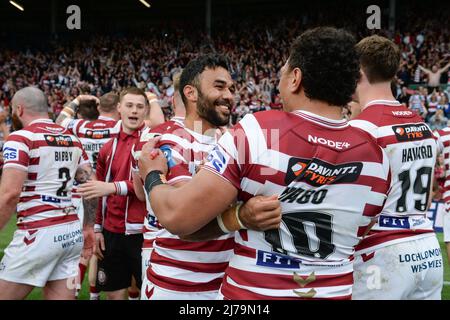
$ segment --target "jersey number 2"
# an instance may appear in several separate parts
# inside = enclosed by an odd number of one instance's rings
[[[64,179],[66,180],[62,181],[62,185],[57,191],[57,196],[62,197],[66,197],[67,195],[67,191],[66,189],[67,185],[71,178],[69,169],[65,167],[63,167],[59,169],[58,179]]]

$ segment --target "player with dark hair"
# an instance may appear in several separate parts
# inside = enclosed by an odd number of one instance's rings
[[[189,62],[180,77],[180,95],[184,97],[186,108],[186,118],[184,122],[176,121],[169,121],[167,126],[150,130],[149,135],[161,135],[160,147],[165,150],[170,168],[170,173],[167,177],[169,183],[179,188],[191,179],[198,169],[208,151],[212,149],[220,133],[219,126],[228,123],[233,101],[234,84],[228,71],[227,61],[223,57],[216,55],[206,55]],[[155,217],[147,198],[148,218],[145,224],[150,245],[148,251],[153,248],[147,270],[146,284],[141,295],[143,299],[212,299],[216,297],[233,248],[234,229],[223,232],[216,220],[195,234],[181,238],[163,229]],[[280,221],[280,209],[277,199],[264,199],[264,197],[256,197],[243,206],[236,204],[229,209],[229,214],[238,215],[244,225],[252,225],[256,219],[258,228],[273,227],[277,227]],[[140,150],[149,137],[147,137],[137,149]]]
[[[392,177],[392,186],[381,214],[370,232],[366,235],[358,246],[355,258],[355,272],[354,299],[395,299],[399,300],[412,299],[440,299],[443,282],[443,269],[439,243],[433,229],[433,223],[427,217],[437,152],[436,139],[430,129],[419,116],[395,100],[391,88],[391,83],[397,72],[400,61],[400,52],[397,46],[387,38],[374,35],[361,40],[356,46],[361,65],[361,78],[358,84],[355,96],[363,112],[349,124],[369,133],[386,152],[389,158]]]
[[[347,31],[331,28],[316,28],[305,32],[293,42],[288,60],[282,68],[279,88],[285,112],[269,111],[246,115],[233,129],[223,135],[207,158],[208,162],[190,182],[179,188],[174,188],[162,181],[161,175],[167,172],[167,164],[161,150],[153,148],[157,139],[144,146],[139,162],[141,176],[146,177],[145,182],[151,205],[161,224],[174,234],[184,235],[193,233],[216,218],[222,229],[234,229],[240,225],[236,216],[222,214],[235,199],[246,201],[255,195],[278,196],[282,210],[282,221],[279,228],[265,231],[241,230],[236,233],[234,250],[221,287],[221,296],[227,299],[350,299],[353,285],[353,259],[354,249],[374,218],[380,213],[390,184],[389,167],[385,153],[366,132],[350,127],[342,117],[342,107],[350,101],[359,76],[359,61],[354,48],[355,40]],[[343,197],[346,193],[352,197]]]

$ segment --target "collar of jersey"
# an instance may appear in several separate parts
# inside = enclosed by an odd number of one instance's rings
[[[185,130],[194,137],[195,140],[203,144],[214,144],[217,142],[215,137],[213,136],[203,135],[196,132],[185,127],[184,128]]]
[[[103,116],[99,116],[98,119],[101,120],[116,121],[115,119],[109,117]]]
[[[394,106],[396,107],[401,106],[401,103],[396,100],[374,100],[370,101],[365,105],[363,109],[364,109],[371,106],[376,105]]]
[[[348,126],[348,123],[346,119],[338,120],[330,119],[307,111],[301,110],[293,110],[292,113],[301,117],[305,119],[316,123],[323,126],[335,128],[340,128]]]
[[[54,124],[53,120],[46,118],[40,118],[42,119],[37,119],[33,121],[28,125],[30,125],[38,123],[49,123]]]

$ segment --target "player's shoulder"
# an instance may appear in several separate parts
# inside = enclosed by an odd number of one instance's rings
[[[172,133],[176,131],[177,130],[184,130],[184,126],[181,122],[177,121],[169,120],[153,128],[151,128],[150,132],[153,133],[157,133],[161,134],[168,133]]]
[[[298,125],[303,119],[297,116],[292,113],[282,111],[274,110],[268,110],[249,114],[245,115],[233,128],[235,130],[242,128],[246,131],[254,130],[259,131],[259,129],[266,130],[270,130],[277,129],[283,131],[289,130],[293,126]]]
[[[442,137],[449,136],[450,139],[450,127],[447,127],[439,130],[435,130],[434,133],[438,134],[437,135]]]
[[[174,121],[169,121],[161,125],[163,130],[158,130],[157,131],[155,127],[155,132],[159,132],[161,135],[160,144],[169,144],[173,145],[190,143],[194,141],[193,137],[185,127],[184,124]]]
[[[418,123],[423,122],[423,119],[416,113],[409,109],[405,106],[399,103],[394,103],[384,102],[380,102],[372,104],[363,110],[359,116],[355,118],[356,121],[360,120],[369,122],[378,127],[400,124],[405,123]],[[354,119],[350,122],[353,123]]]

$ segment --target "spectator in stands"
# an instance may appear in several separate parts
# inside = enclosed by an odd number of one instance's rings
[[[442,109],[438,109],[435,114],[431,118],[430,116],[429,125],[432,131],[433,130],[440,130],[448,126],[448,118],[445,117]]]

